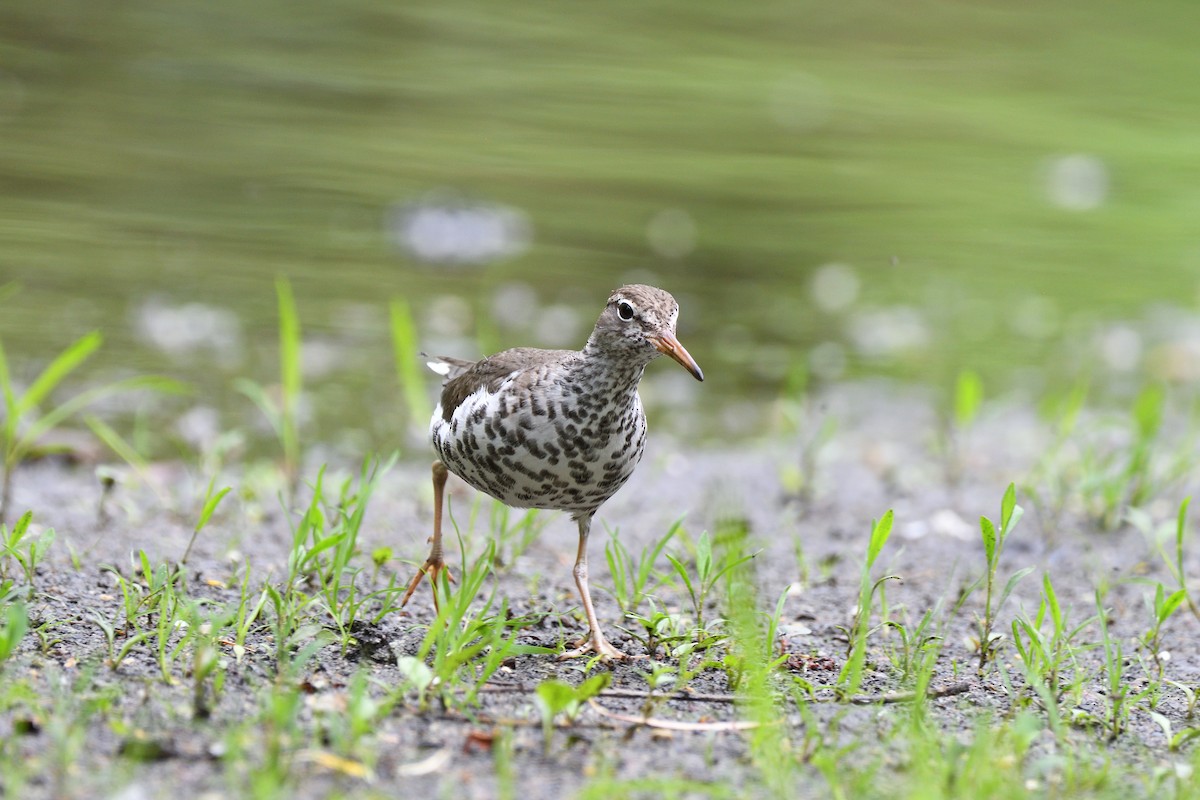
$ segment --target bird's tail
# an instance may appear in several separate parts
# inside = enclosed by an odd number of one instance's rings
[[[476,362],[445,356],[430,356],[421,352],[421,357],[429,359],[427,363],[428,368],[442,376],[446,382],[466,372]]]

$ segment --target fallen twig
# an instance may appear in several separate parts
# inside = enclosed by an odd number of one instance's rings
[[[759,727],[761,723],[750,721],[740,720],[709,722],[687,722],[661,719],[645,716],[635,716],[616,713],[606,709],[593,699],[588,699],[589,706],[602,715],[611,719],[643,726],[661,729],[692,732],[735,731],[747,730]]]
[[[603,697],[644,700],[653,699],[682,700],[713,703],[733,703],[748,700],[744,697],[732,694],[693,693],[686,690],[681,690],[671,693],[663,693],[626,689],[604,689],[599,696]],[[853,705],[892,704],[917,700],[917,693],[910,691],[857,695],[842,701]],[[947,686],[926,689],[925,699],[935,699],[964,693],[970,690],[970,682],[961,682]],[[495,684],[489,683],[479,689],[480,693],[532,693],[535,689],[519,684]],[[819,703],[838,702],[834,696],[827,699],[813,699]]]
[[[426,758],[419,761],[399,765],[396,769],[396,775],[403,777],[415,777],[433,774],[442,770],[450,763],[452,753],[450,747],[443,747]]]
[[[602,690],[599,696],[604,697],[645,700],[652,699],[686,700],[696,702],[731,703],[746,699],[733,694],[719,694],[691,692],[686,689],[668,693],[626,689],[610,689]],[[533,693],[536,689],[520,684],[504,684],[488,683],[479,689],[480,693]]]
[[[905,692],[892,692],[873,695],[859,695],[849,698],[846,702],[858,705],[869,705],[879,703],[887,704],[909,702],[917,699],[916,693],[911,691]],[[927,689],[925,695],[926,699],[935,699],[964,693],[970,690],[970,685],[967,681],[935,689]]]

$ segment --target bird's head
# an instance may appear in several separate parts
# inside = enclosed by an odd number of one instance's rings
[[[597,322],[589,344],[611,354],[626,354],[647,362],[660,354],[666,354],[683,366],[699,381],[704,379],[702,370],[676,337],[676,325],[679,309],[678,304],[669,293],[651,286],[636,284],[622,287],[613,292]]]

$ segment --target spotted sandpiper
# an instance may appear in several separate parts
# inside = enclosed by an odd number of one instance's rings
[[[605,639],[592,604],[588,582],[587,542],[594,513],[627,481],[643,454],[647,425],[637,388],[647,363],[666,353],[702,382],[702,369],[675,337],[679,305],[669,293],[647,285],[628,285],[614,291],[582,351],[513,348],[475,362],[441,356],[428,366],[445,377],[440,401],[431,419],[430,438],[440,459],[433,463],[434,513],[431,552],[410,584],[401,604],[406,604],[427,573],[432,581],[436,605],[438,576],[444,569],[441,528],[443,497],[449,471],[508,506],[568,511],[578,526],[578,551],[573,573],[590,630],[562,659],[593,652],[604,658],[626,658]]]

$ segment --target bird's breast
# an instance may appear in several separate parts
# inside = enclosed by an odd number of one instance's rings
[[[646,422],[635,384],[629,391],[595,391],[548,377],[517,374],[493,388],[481,387],[465,399],[446,421],[438,408],[431,421],[431,440],[445,466],[475,487],[512,506],[592,512],[624,484],[640,460],[645,444]]]

